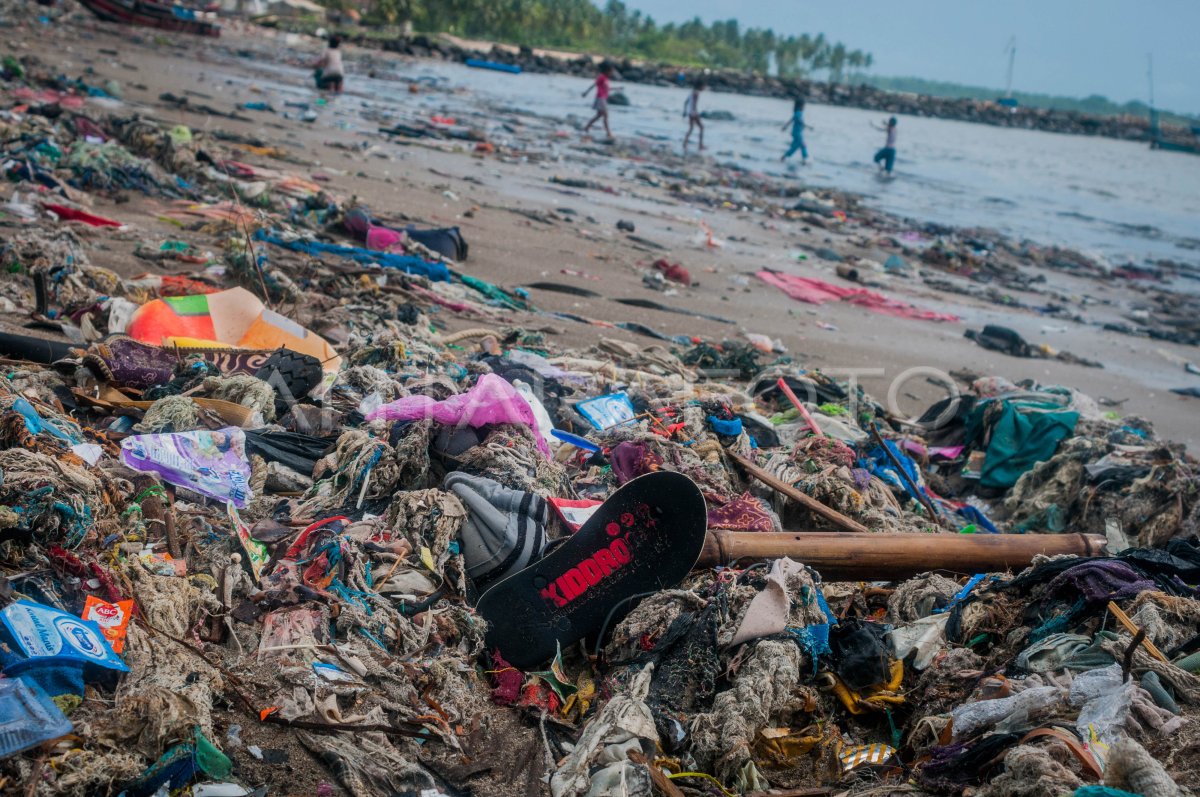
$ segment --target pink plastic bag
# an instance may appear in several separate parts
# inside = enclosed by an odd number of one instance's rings
[[[443,425],[469,425],[476,428],[491,424],[513,423],[525,425],[533,431],[539,450],[549,457],[550,451],[529,405],[510,383],[496,374],[484,374],[469,391],[439,402],[425,396],[407,396],[373,410],[365,417],[368,421],[380,419],[405,421],[429,418]]]

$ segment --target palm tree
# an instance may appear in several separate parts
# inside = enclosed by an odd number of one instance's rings
[[[838,42],[832,49],[829,55],[828,67],[830,80],[834,83],[840,83],[842,79],[847,59],[847,50],[844,44]]]
[[[854,75],[854,70],[862,68],[864,61],[864,53],[860,50],[855,49],[847,54],[847,64],[851,71],[851,74]]]

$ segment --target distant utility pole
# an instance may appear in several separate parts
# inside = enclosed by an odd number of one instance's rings
[[[1147,73],[1149,85],[1149,105],[1152,110],[1155,104],[1153,70],[1153,57],[1152,53],[1147,53],[1148,68]]]
[[[1005,50],[1009,57],[1006,81],[1005,97],[1011,99],[1012,97],[1012,92],[1014,65],[1016,50],[1016,40],[1015,35],[1011,37]]]
[[[1147,73],[1149,88],[1149,119],[1151,142],[1151,148],[1157,146],[1160,132],[1158,113],[1155,108],[1153,69],[1153,58],[1152,53],[1147,53]]]

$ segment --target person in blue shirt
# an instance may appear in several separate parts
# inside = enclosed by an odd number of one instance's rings
[[[802,154],[802,163],[807,165],[808,153],[804,139],[804,130],[806,126],[804,120],[804,114],[805,100],[796,97],[792,116],[782,129],[786,129],[791,126],[792,143],[787,152],[782,157],[780,161],[784,161],[798,151]]]

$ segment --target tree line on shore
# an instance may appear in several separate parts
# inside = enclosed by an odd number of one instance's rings
[[[410,23],[417,31],[442,32],[532,46],[582,49],[684,65],[745,70],[763,73],[775,72],[783,77],[806,77],[823,72],[830,81],[839,82],[854,71],[871,68],[873,55],[827,39],[823,34],[780,35],[768,28],[742,28],[735,18],[706,24],[698,17],[683,23],[660,24],[640,11],[630,9],[620,0],[609,0],[602,8],[589,0],[362,0],[324,0],[326,6],[337,11],[355,4],[365,12],[365,22],[387,25]]]

